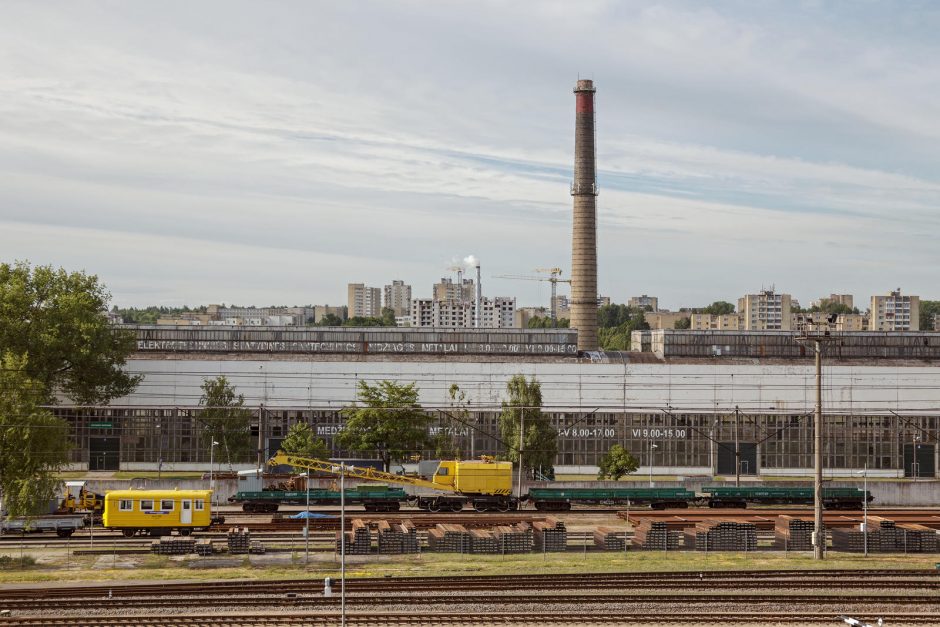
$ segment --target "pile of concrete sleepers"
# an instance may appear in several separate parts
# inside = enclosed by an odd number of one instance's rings
[[[497,526],[494,531],[495,535],[499,542],[501,553],[526,553],[531,552],[533,545],[533,535],[532,528],[527,522],[521,522],[511,526],[505,525]]]
[[[191,537],[172,537],[164,536],[158,541],[151,542],[151,552],[160,555],[180,555],[193,553],[195,549],[196,543],[195,539]]]
[[[449,524],[437,524],[435,528],[428,530],[428,543],[430,551],[466,553],[471,551],[471,535],[463,525]]]
[[[634,547],[651,550],[679,550],[680,531],[672,528],[665,522],[644,518],[636,525],[631,543]]]
[[[534,543],[534,550],[548,552],[559,552],[567,550],[567,529],[563,522],[552,517],[548,517],[545,521],[537,521],[533,523]]]
[[[893,521],[876,516],[869,516],[868,521],[867,547],[869,552],[884,553],[906,552],[921,553],[935,553],[940,548],[936,531],[925,526],[913,524],[897,524]],[[832,529],[833,549],[850,552],[864,552],[866,539],[865,534],[861,529]]]
[[[245,554],[249,552],[251,546],[250,531],[246,528],[235,527],[230,529],[227,534],[227,538],[228,552],[232,554]]]
[[[783,550],[806,551],[813,550],[812,539],[814,528],[814,520],[798,518],[787,515],[781,515],[776,518],[774,530],[776,547]]]
[[[214,550],[212,541],[209,539],[201,539],[196,542],[195,547],[195,551],[198,555],[203,556],[210,556],[213,554]]]
[[[351,532],[339,531],[336,532],[336,550],[340,553],[344,548],[347,555],[368,555],[371,551],[371,533],[367,524],[362,519],[353,519],[351,522]]]
[[[378,552],[384,554],[418,553],[419,546],[416,528],[410,520],[392,521],[380,520],[377,524]]]
[[[695,526],[684,531],[685,537],[684,547],[701,551],[749,551],[757,549],[757,540],[756,527],[754,523],[730,521],[725,520],[714,522],[699,522]]]
[[[500,552],[500,542],[493,531],[478,529],[472,529],[469,531],[470,539],[470,552],[476,554],[496,554]]]
[[[611,551],[624,551],[626,547],[626,534],[625,530],[606,527],[596,527],[593,535],[595,546],[602,550]]]

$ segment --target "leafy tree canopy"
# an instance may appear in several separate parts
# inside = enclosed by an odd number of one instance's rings
[[[940,301],[920,300],[920,319],[919,328],[923,331],[930,331],[934,329],[934,316],[940,315]]]
[[[531,329],[550,328],[569,328],[570,323],[569,319],[560,318],[556,320],[556,324],[553,326],[551,318],[547,316],[545,317],[535,316],[537,317],[530,318],[526,326]]]
[[[326,313],[321,319],[317,326],[326,327],[335,327],[343,325],[343,320],[338,316],[332,313]]]
[[[499,435],[507,447],[508,460],[519,463],[520,426],[524,428],[523,445],[523,464],[525,468],[538,468],[549,469],[553,468],[557,450],[557,432],[548,419],[541,411],[542,399],[540,384],[534,377],[528,381],[523,374],[516,374],[507,382],[508,401],[502,402],[502,412],[499,418]]]
[[[380,456],[387,472],[392,460],[400,460],[426,449],[431,445],[428,429],[432,419],[419,404],[419,391],[415,384],[400,385],[385,379],[374,385],[360,379],[357,392],[357,402],[341,410],[345,419],[345,426],[336,439],[341,447],[364,453],[374,453]]]
[[[25,365],[29,378],[37,381],[47,395],[46,402],[53,403],[59,393],[79,404],[102,404],[132,392],[142,377],[128,375],[123,369],[129,354],[136,348],[136,338],[133,332],[117,329],[110,325],[104,315],[110,296],[96,276],[45,266],[30,267],[27,261],[0,265],[0,347],[16,355],[29,355]]]
[[[310,424],[303,422],[296,422],[289,430],[280,447],[284,452],[297,456],[316,459],[327,459],[329,455],[329,448],[323,439],[317,438]],[[299,472],[303,470],[295,467],[295,471]]]
[[[599,463],[598,479],[602,480],[606,479],[617,480],[626,475],[635,472],[639,467],[639,461],[628,451],[621,446],[614,444],[602,457]]]
[[[7,351],[0,356],[0,498],[0,503],[10,516],[19,516],[41,513],[40,508],[54,497],[59,480],[56,474],[69,462],[69,427],[65,421],[55,417],[46,409],[41,407],[47,397],[45,386],[38,380],[30,377],[27,358]]]
[[[675,329],[691,329],[691,317],[685,317],[679,319],[675,321],[674,326]]]
[[[808,311],[811,312],[824,312],[830,314],[858,314],[859,310],[838,302],[825,299],[820,303],[822,304],[812,306]]]
[[[735,312],[735,305],[725,301],[716,301],[701,310],[703,313],[713,315],[727,315]]]
[[[223,375],[212,379],[205,379],[201,387],[203,393],[199,403],[201,408],[197,418],[202,427],[204,439],[202,443],[206,450],[212,446],[212,442],[217,442],[218,449],[215,454],[216,459],[223,460],[231,467],[234,462],[250,460],[252,451],[250,425],[252,412],[245,407],[243,395],[236,393],[235,389]]]

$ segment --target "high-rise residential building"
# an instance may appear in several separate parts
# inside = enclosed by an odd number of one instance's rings
[[[597,300],[597,307],[608,306],[611,304],[611,300],[609,296],[598,295]]]
[[[475,325],[475,304],[473,300],[462,302],[452,299],[440,301],[431,299],[412,299],[410,322],[412,327],[442,327],[469,328]],[[482,302],[481,328],[513,328],[515,324],[515,297],[483,297]]]
[[[674,329],[675,325],[678,321],[690,318],[690,312],[644,312],[644,318],[651,329]]]
[[[863,314],[853,314],[855,313],[831,315],[823,311],[798,313],[791,313],[791,330],[808,331],[816,329],[823,329],[841,332],[856,332],[865,330],[865,322]]]
[[[791,330],[791,295],[777,293],[772,289],[762,289],[759,293],[746,295],[738,300],[738,312],[742,316],[745,330]]]
[[[919,296],[913,295],[902,295],[900,288],[882,296],[872,296],[869,323],[869,330],[876,331],[904,331],[919,330]]]
[[[658,297],[644,295],[631,297],[628,301],[628,306],[635,309],[642,309],[654,312],[659,312],[658,301]]]
[[[384,286],[384,307],[394,310],[396,317],[406,316],[410,315],[412,294],[412,287],[399,280],[393,280],[391,284]]]
[[[475,300],[475,283],[473,279],[467,278],[460,278],[457,283],[452,279],[448,277],[443,277],[439,283],[434,284],[433,289],[433,300],[438,301],[454,300],[456,301],[471,302]]]
[[[556,319],[570,319],[571,315],[571,311],[569,299],[568,295],[555,295],[554,300]]]
[[[696,314],[691,314],[690,329],[695,330],[720,330],[735,331],[744,329],[744,319],[742,314],[725,314],[721,315],[709,314]]]
[[[361,283],[350,283],[348,286],[348,314],[350,318],[355,317],[377,317],[381,316],[381,291],[379,288],[369,287]]]

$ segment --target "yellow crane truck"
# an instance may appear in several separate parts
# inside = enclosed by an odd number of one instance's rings
[[[346,477],[363,480],[390,483],[434,490],[435,493],[414,493],[409,498],[409,502],[421,509],[434,512],[447,511],[459,511],[467,505],[478,511],[507,511],[518,508],[518,500],[511,495],[512,479],[512,463],[483,458],[479,460],[441,460],[430,479],[388,473],[365,467],[343,466],[342,472]],[[306,458],[279,451],[269,462],[270,465],[286,465],[336,475],[341,474],[340,462]]]

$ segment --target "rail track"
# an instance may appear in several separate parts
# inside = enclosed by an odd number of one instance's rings
[[[669,611],[606,615],[584,612],[567,612],[563,614],[548,612],[497,612],[468,615],[438,612],[422,612],[420,616],[410,613],[384,613],[346,612],[346,625],[362,625],[378,627],[424,627],[428,625],[452,626],[516,626],[537,624],[546,627],[612,625],[690,624],[691,619],[697,624],[727,625],[740,624],[838,625],[842,624],[832,612],[756,612],[744,610],[740,612],[702,612],[690,617],[688,613]],[[186,614],[156,617],[139,616],[131,617],[104,617],[81,615],[65,615],[54,617],[23,617],[12,619],[0,619],[0,625],[22,627],[137,627],[274,627],[301,625],[323,627],[336,627],[340,625],[339,613],[290,612],[279,614],[249,614],[231,615],[209,614]],[[921,613],[896,613],[891,615],[890,625],[940,625],[936,615]]]

